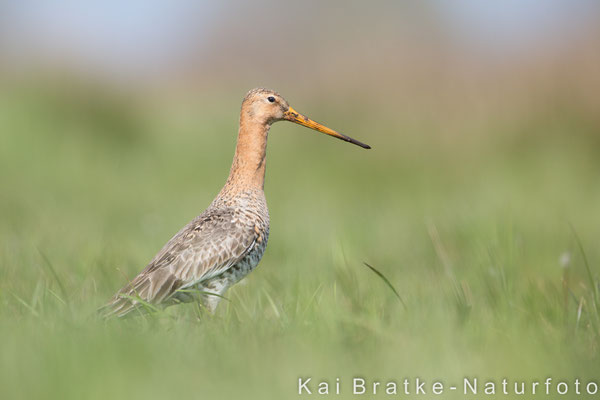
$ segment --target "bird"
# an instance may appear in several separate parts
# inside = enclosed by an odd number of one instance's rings
[[[196,301],[212,314],[216,308],[228,288],[240,281],[256,267],[264,254],[269,235],[269,214],[264,192],[267,137],[272,124],[279,121],[290,121],[367,149],[372,147],[333,130],[312,120],[293,109],[279,93],[265,88],[254,88],[247,93],[242,102],[235,153],[226,183],[205,211],[200,214],[173,236],[138,275],[115,294],[107,304],[98,310],[104,318],[124,317],[137,310],[141,314],[176,304]]]

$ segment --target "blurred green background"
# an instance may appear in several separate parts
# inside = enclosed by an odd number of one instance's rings
[[[600,207],[600,6],[592,1],[427,2],[241,2],[218,5],[207,2],[0,2],[0,399],[165,398],[272,399],[298,398],[298,377],[342,382],[342,398],[350,398],[353,376],[385,381],[419,377],[461,386],[464,376],[497,381],[567,380],[599,381],[600,305],[598,294]],[[169,238],[210,203],[226,179],[234,150],[240,102],[246,91],[259,85],[278,90],[299,112],[373,146],[369,152],[291,124],[279,123],[271,128],[265,189],[271,215],[271,238],[260,267],[227,294],[214,317],[198,317],[193,306],[172,307],[161,317],[103,323],[93,312],[131,277],[138,273]],[[363,261],[373,265],[391,281],[406,303],[405,307]],[[465,398],[459,393],[445,392],[445,398]]]

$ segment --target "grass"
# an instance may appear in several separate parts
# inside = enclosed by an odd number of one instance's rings
[[[353,376],[384,380],[418,377],[458,384],[465,375],[488,379],[598,379],[600,319],[598,299],[600,187],[600,158],[587,120],[536,115],[530,119],[496,120],[492,111],[483,126],[474,127],[462,120],[464,132],[451,143],[440,144],[441,122],[424,131],[394,120],[355,120],[357,126],[375,126],[375,130],[352,131],[352,125],[323,110],[313,117],[374,146],[368,152],[285,123],[275,124],[270,135],[266,190],[271,214],[271,238],[260,268],[227,293],[214,317],[198,311],[193,305],[180,305],[155,315],[105,323],[95,317],[95,310],[143,266],[178,229],[206,207],[225,180],[234,147],[238,104],[196,104],[188,108],[163,104],[159,111],[144,102],[124,103],[92,93],[83,97],[16,91],[0,97],[0,295],[0,398],[120,399],[193,398],[296,399],[298,377],[333,382],[338,376],[343,383],[341,398],[350,398],[347,384]]]

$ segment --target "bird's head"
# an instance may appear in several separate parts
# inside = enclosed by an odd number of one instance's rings
[[[283,120],[290,121],[348,142],[352,143],[366,149],[370,149],[370,146],[337,132],[310,119],[294,110],[280,94],[272,90],[261,88],[257,88],[249,91],[242,102],[242,115],[249,119],[265,125],[269,125],[275,122]]]

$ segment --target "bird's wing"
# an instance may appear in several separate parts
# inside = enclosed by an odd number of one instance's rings
[[[166,300],[179,290],[218,275],[234,265],[252,250],[257,240],[261,240],[259,232],[254,223],[249,221],[233,209],[221,209],[219,210],[208,210],[188,224],[169,241],[140,274],[118,292],[113,298],[101,311],[104,316],[123,316],[142,304],[138,299],[150,304],[158,304]]]

